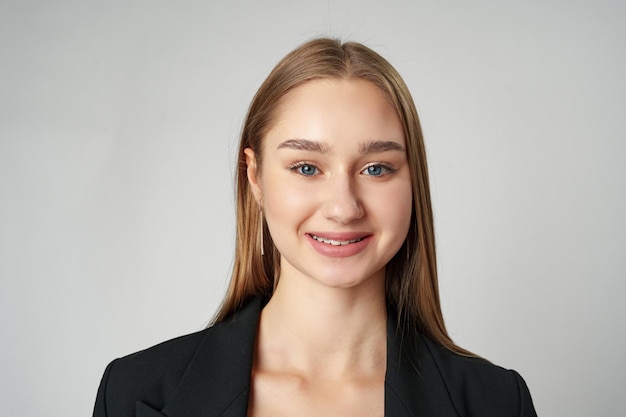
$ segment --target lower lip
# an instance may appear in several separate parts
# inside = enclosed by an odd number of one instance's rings
[[[369,243],[371,239],[370,235],[357,242],[344,245],[334,245],[318,241],[308,234],[306,236],[312,247],[319,253],[325,256],[339,258],[353,256],[363,251]]]

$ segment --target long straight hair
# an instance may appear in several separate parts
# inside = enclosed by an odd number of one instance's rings
[[[218,322],[235,312],[249,299],[256,296],[271,297],[280,273],[280,255],[273,244],[267,226],[263,225],[262,214],[249,186],[244,149],[251,148],[257,157],[257,170],[262,168],[263,140],[272,124],[278,104],[288,92],[309,81],[318,79],[365,80],[377,86],[395,109],[403,126],[412,185],[413,209],[409,230],[403,245],[386,266],[386,299],[390,314],[396,315],[396,321],[401,329],[421,332],[449,350],[466,355],[472,354],[453,343],[446,330],[441,310],[438,286],[433,220],[426,155],[420,123],[413,99],[403,80],[393,66],[379,54],[359,43],[320,38],[303,44],[283,58],[270,73],[253,98],[242,129],[238,157],[236,193],[236,243],[234,264],[229,288],[214,321]]]

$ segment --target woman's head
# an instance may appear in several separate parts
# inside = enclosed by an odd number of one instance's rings
[[[326,79],[310,80],[292,90],[283,97],[261,146],[262,162],[257,164],[256,153],[250,148],[245,148],[248,183],[264,216],[265,224],[271,235],[271,250],[280,252],[280,275],[277,289],[284,290],[289,285],[288,295],[296,297],[298,293],[310,294],[320,284],[324,287],[352,289],[351,294],[378,294],[384,303],[385,267],[402,245],[408,232],[413,208],[411,178],[403,129],[396,111],[379,89],[368,81],[357,79]]]
[[[239,149],[237,175],[237,232],[234,268],[229,290],[217,319],[220,320],[237,309],[248,299],[256,295],[270,296],[280,273],[280,254],[273,244],[267,227],[262,225],[261,206],[248,180],[246,148],[255,153],[256,175],[263,176],[264,139],[276,122],[283,99],[296,88],[315,80],[364,81],[375,87],[388,102],[396,113],[403,132],[412,194],[412,206],[406,239],[401,235],[402,242],[398,242],[399,249],[387,264],[385,270],[386,299],[391,311],[397,314],[398,323],[405,326],[416,327],[443,345],[458,350],[447,336],[441,313],[438,291],[433,225],[425,150],[417,112],[409,91],[399,74],[385,59],[370,49],[358,43],[344,43],[331,39],[317,39],[304,44],[290,53],[275,67],[256,93],[244,122]]]

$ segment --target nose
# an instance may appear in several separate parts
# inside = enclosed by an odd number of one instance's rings
[[[361,218],[364,214],[364,208],[355,189],[357,185],[346,175],[329,180],[327,189],[325,193],[325,200],[322,209],[322,213],[326,218],[341,224],[347,224],[357,219]]]

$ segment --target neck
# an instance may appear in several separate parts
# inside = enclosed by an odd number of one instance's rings
[[[274,294],[261,314],[257,351],[257,365],[269,369],[286,369],[307,375],[325,378],[337,378],[347,375],[383,373],[386,365],[386,335],[387,318],[384,285],[384,273],[379,277],[374,277],[355,288],[331,288],[307,279],[299,279],[293,276],[282,275]]]

